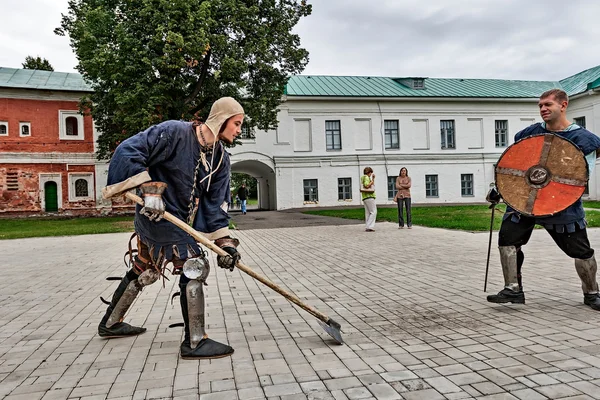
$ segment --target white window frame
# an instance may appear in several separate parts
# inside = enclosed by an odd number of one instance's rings
[[[68,173],[68,191],[69,201],[72,202],[91,200],[95,199],[94,184],[94,177],[93,173]],[[76,196],[76,191],[75,184],[78,179],[83,179],[87,181],[88,185],[88,196]]]
[[[347,177],[343,178],[338,178],[338,201],[352,201],[352,178],[350,177]],[[344,198],[340,198],[340,194],[343,197],[347,195],[350,197]],[[348,181],[348,185],[345,185],[346,181],[347,179]],[[340,192],[341,189],[341,194]]]
[[[31,123],[29,122],[19,122],[19,136],[22,137],[30,137],[32,136]],[[28,128],[29,134],[27,135],[23,135],[22,132],[23,127],[24,127],[27,126]]]
[[[456,150],[456,125],[455,120],[451,120],[440,120],[441,142],[441,149],[446,150]],[[451,141],[449,140],[451,137]]]
[[[582,117],[575,117],[573,120],[574,123],[580,126],[585,129],[586,127],[586,117],[584,116],[580,116]]]
[[[9,126],[8,121],[0,121],[0,126],[4,126],[6,129],[6,133],[4,134],[0,133],[0,136],[9,136]]]
[[[342,149],[341,120],[325,120],[326,146],[326,151],[341,151]],[[337,124],[337,129],[333,128],[327,128],[328,124],[333,125]],[[336,146],[335,138],[339,138],[339,142]],[[329,146],[328,140],[331,136],[331,146]]]
[[[438,175],[436,174],[429,174],[425,175],[425,180],[426,198],[439,198],[439,182]]]
[[[387,179],[387,194],[388,200],[392,200],[395,196],[396,192],[395,184],[396,182],[397,176],[388,176]]]
[[[319,200],[318,190],[319,186],[318,183],[318,179],[304,179],[303,182],[303,203],[306,204],[318,204]],[[310,198],[311,196],[310,191],[308,194],[306,189],[310,190],[312,187],[315,191],[315,195],[316,199],[311,200]],[[313,180],[317,184],[313,187],[311,186],[307,186],[307,184],[310,180],[311,184]],[[304,197],[309,196],[309,200],[308,200]]]
[[[495,120],[495,148],[503,148],[508,146],[509,139],[508,136],[508,120]],[[504,141],[501,140],[504,139]]]
[[[74,110],[59,110],[59,140],[84,140],[84,117],[78,111]],[[72,135],[67,135],[66,130],[66,119],[69,117],[76,117],[78,125],[78,133],[76,136]]]
[[[467,174],[461,174],[461,197],[474,197],[474,174],[469,173]],[[467,194],[467,192],[470,190],[471,194]]]
[[[385,146],[384,146],[386,150],[399,150],[400,148],[399,120],[395,119],[396,120],[384,120],[384,138]],[[388,147],[388,136],[390,138]],[[397,140],[394,144],[394,137]],[[395,124],[395,127],[390,127]]]

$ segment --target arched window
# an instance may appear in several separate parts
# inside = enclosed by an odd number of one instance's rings
[[[78,136],[78,121],[76,117],[67,117],[65,121],[66,131],[66,135],[71,136]]]
[[[88,183],[86,179],[77,179],[75,182],[75,193],[76,197],[88,197],[89,195]]]

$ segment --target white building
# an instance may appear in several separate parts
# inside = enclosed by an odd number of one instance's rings
[[[359,179],[365,166],[372,167],[376,176],[377,203],[381,204],[392,203],[394,181],[401,167],[406,166],[412,179],[411,195],[414,203],[461,203],[484,202],[489,185],[494,179],[494,164],[519,130],[540,120],[537,104],[540,93],[552,88],[562,88],[571,96],[568,118],[594,132],[600,132],[600,65],[557,82],[471,79],[401,78],[316,76],[293,76],[287,85],[285,99],[280,108],[278,130],[256,133],[254,139],[243,139],[243,145],[232,148],[232,171],[247,173],[257,178],[259,183],[259,206],[264,209],[278,209],[321,206],[360,205]],[[589,182],[589,198],[598,199],[600,182],[596,173]]]

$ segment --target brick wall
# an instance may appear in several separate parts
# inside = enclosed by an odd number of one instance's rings
[[[9,125],[8,136],[0,136],[0,152],[34,152],[45,153],[49,152],[68,153],[93,153],[93,128],[91,116],[84,116],[84,140],[59,140],[59,110],[78,110],[78,105],[76,101],[55,100],[48,101],[44,100],[6,98],[0,98],[0,121],[7,121]],[[27,137],[20,137],[19,122],[31,122],[31,135]]]
[[[40,174],[60,174],[60,184],[61,190],[59,194],[62,204],[58,213],[87,213],[92,214],[96,213],[96,204],[93,194],[95,184],[94,165],[41,164],[1,164],[0,169],[0,213],[16,212],[35,213],[43,212],[42,205],[42,196],[40,184]],[[92,173],[92,181],[88,188],[91,200],[69,201],[69,190],[73,191],[68,175],[78,173]]]

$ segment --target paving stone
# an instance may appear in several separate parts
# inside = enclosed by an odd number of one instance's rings
[[[161,398],[208,400],[268,398],[287,400],[308,398],[329,400],[390,398],[458,400],[471,397],[481,399],[600,398],[600,323],[581,302],[580,286],[576,273],[565,274],[563,254],[543,230],[535,231],[527,248],[527,306],[487,304],[478,279],[488,239],[487,234],[416,227],[409,232],[400,230],[393,223],[378,223],[376,235],[366,237],[360,225],[330,226],[235,231],[244,258],[248,264],[342,324],[346,346],[333,345],[314,318],[239,271],[212,270],[206,289],[208,331],[211,337],[234,345],[234,357],[207,361],[179,360],[178,351],[182,333],[168,330],[169,323],[182,321],[178,303],[170,304],[170,297],[178,288],[176,279],[149,286],[136,299],[125,320],[147,327],[148,332],[137,337],[105,340],[96,337],[97,323],[106,309],[97,297],[109,298],[117,285],[103,278],[124,273],[119,248],[125,248],[129,233],[69,238],[69,252],[65,251],[65,238],[42,238],[0,241],[4,269],[0,289],[0,399],[132,399]],[[18,253],[28,253],[45,279],[46,293],[29,292],[15,293],[26,277]],[[488,285],[500,288],[503,281],[497,250],[493,248]],[[400,243],[410,248],[412,257],[400,263],[389,257],[389,249]],[[361,249],[354,244],[358,241],[374,250],[370,265],[360,263]],[[591,242],[600,241],[600,229],[588,230]],[[81,265],[95,272],[82,276]],[[557,278],[565,283],[557,287]]]

